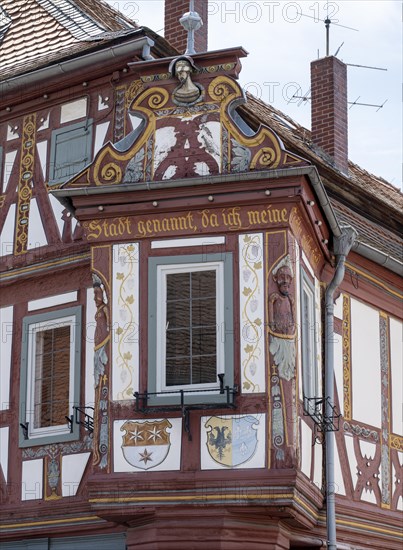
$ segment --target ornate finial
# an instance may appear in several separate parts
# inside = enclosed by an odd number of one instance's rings
[[[202,19],[198,13],[194,11],[194,0],[190,0],[190,10],[181,17],[179,21],[188,33],[187,42],[187,47],[185,55],[192,55],[196,54],[194,42],[194,33],[202,27],[203,23]]]

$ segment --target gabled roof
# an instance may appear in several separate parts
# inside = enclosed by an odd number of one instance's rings
[[[93,48],[98,44],[132,33],[138,28],[136,24],[111,8],[104,0],[0,0],[0,80],[44,66],[61,58]]]

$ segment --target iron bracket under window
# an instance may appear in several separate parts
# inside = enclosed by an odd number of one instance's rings
[[[94,429],[94,408],[89,406],[83,407],[73,406],[74,414],[69,417],[67,416],[65,417],[69,426],[71,433],[73,432],[73,426],[74,422],[79,425],[83,426],[89,433],[93,433]],[[93,410],[92,416],[85,411],[89,409]]]
[[[304,397],[304,416],[308,416],[312,418],[315,424],[315,442],[317,441],[323,443],[323,433],[330,432],[339,431],[339,426],[341,413],[337,411],[336,407],[330,403],[329,398],[310,398]],[[329,408],[330,414],[326,414]]]
[[[25,440],[28,440],[29,438],[29,433],[28,429],[29,427],[29,422],[25,422],[27,423],[20,423],[20,426]]]
[[[235,409],[236,405],[235,401],[238,390],[237,386],[232,387],[224,386],[224,374],[218,374],[220,386],[219,390],[215,389],[205,390],[187,390],[167,391],[151,393],[147,392],[141,394],[137,392],[134,393],[136,401],[135,408],[136,412],[147,413],[153,413],[181,411],[184,419],[184,429],[188,436],[188,440],[192,442],[192,437],[190,429],[190,422],[189,415],[191,410],[219,409]],[[226,402],[207,403],[195,404],[185,404],[185,396],[200,393],[210,393],[218,391],[220,395],[226,395]],[[156,396],[162,396],[167,395],[173,396],[178,395],[180,398],[180,404],[166,405],[162,406],[148,407],[148,401],[149,397]]]

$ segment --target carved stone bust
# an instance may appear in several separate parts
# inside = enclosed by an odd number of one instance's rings
[[[173,61],[170,66],[169,69],[172,75],[178,79],[180,84],[173,92],[174,99],[179,103],[190,104],[197,101],[201,94],[201,90],[193,83],[191,74],[196,70],[193,60],[187,56],[181,56]]]

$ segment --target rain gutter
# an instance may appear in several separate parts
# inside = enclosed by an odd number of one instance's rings
[[[43,82],[53,78],[59,78],[64,75],[77,71],[84,71],[98,64],[102,64],[132,55],[138,54],[140,51],[143,59],[148,60],[153,59],[150,54],[150,48],[156,43],[146,35],[142,37],[111,46],[103,49],[76,57],[50,65],[46,67],[0,81],[0,97],[4,97],[17,91],[28,87],[37,85],[43,87]],[[133,36],[145,32],[141,29],[133,32]]]
[[[334,406],[334,298],[335,292],[343,280],[345,271],[345,260],[352,247],[357,235],[356,231],[350,226],[341,226],[341,235],[338,237],[334,237],[333,249],[336,259],[336,268],[332,279],[326,290],[325,297],[325,409],[324,413],[325,419],[329,419],[333,416]],[[325,468],[326,502],[327,550],[337,550],[336,531],[335,500],[336,487],[335,480],[335,437],[333,431],[325,431]]]

